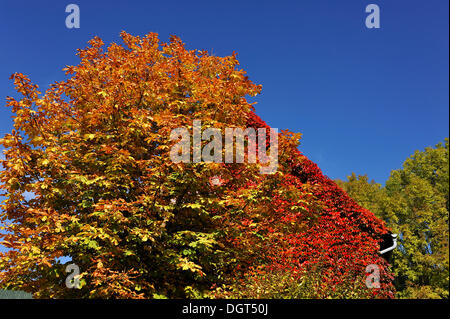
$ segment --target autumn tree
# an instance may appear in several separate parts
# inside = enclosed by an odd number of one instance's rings
[[[251,108],[245,97],[259,93],[261,87],[252,83],[239,68],[235,55],[222,58],[209,55],[206,51],[187,50],[178,37],[172,37],[168,43],[161,43],[156,34],[151,33],[142,38],[122,32],[123,45],[112,43],[105,51],[102,39],[94,38],[86,49],[79,50],[80,65],[66,67],[67,80],[54,83],[43,95],[25,75],[17,73],[12,76],[17,91],[23,95],[22,99],[7,98],[14,115],[14,130],[0,141],[6,150],[0,184],[6,198],[2,206],[1,218],[7,225],[2,244],[11,249],[2,254],[0,264],[0,286],[33,292],[36,297],[181,297],[186,295],[186,290],[207,288],[220,277],[222,252],[216,240],[217,234],[212,217],[223,205],[216,193],[226,187],[211,188],[210,178],[218,175],[236,185],[246,181],[247,175],[253,176],[254,169],[245,170],[237,177],[231,175],[231,166],[200,163],[173,163],[170,158],[170,130],[180,127],[192,128],[192,119],[202,120],[204,126],[245,128],[246,116]],[[65,273],[60,257],[67,257],[81,269],[81,289],[68,290],[64,285]],[[24,198],[25,191],[33,195],[31,199]]]
[[[389,266],[378,253],[380,237],[388,231],[383,222],[357,204],[298,150],[300,135],[283,130],[277,135],[279,166],[274,174],[260,174],[263,163],[174,162],[170,155],[175,142],[170,133],[181,126],[193,133],[193,120],[200,120],[203,128],[238,128],[271,129],[255,114],[246,97],[260,93],[261,87],[250,81],[239,65],[235,54],[225,57],[212,56],[205,51],[188,50],[178,37],[173,37],[165,44],[153,32],[141,38],[122,32],[123,45],[114,43],[105,48],[101,39],[95,37],[85,49],[78,51],[80,64],[66,67],[67,79],[53,83],[44,94],[22,73],[13,74],[15,89],[23,96],[19,99],[8,97],[7,105],[13,109],[14,129],[0,140],[5,149],[0,187],[5,197],[0,215],[5,233],[0,234],[1,243],[10,250],[0,253],[0,288],[28,291],[38,298],[111,298],[130,298],[237,297],[264,297],[280,296],[278,288],[268,287],[263,294],[255,295],[252,287],[243,290],[244,283],[289,282],[293,292],[281,296],[314,298],[384,298],[393,296]],[[383,277],[381,289],[368,289],[365,284],[365,267],[369,264],[379,265]],[[74,262],[80,269],[81,289],[67,289],[65,266]],[[270,133],[266,140],[266,148],[271,151]],[[251,144],[247,138],[245,145],[247,151]],[[280,273],[284,281],[276,280]]]

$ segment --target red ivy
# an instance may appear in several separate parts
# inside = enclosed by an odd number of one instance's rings
[[[383,221],[374,216],[372,212],[361,207],[351,198],[332,180],[323,174],[319,167],[296,149],[290,156],[287,162],[290,172],[283,183],[299,188],[306,184],[313,185],[313,196],[321,202],[324,208],[319,212],[315,224],[305,231],[285,234],[281,237],[275,237],[266,248],[267,255],[270,262],[268,268],[286,269],[300,275],[306,271],[314,269],[320,269],[323,288],[323,298],[350,279],[361,280],[365,273],[366,265],[375,264],[379,266],[381,278],[381,288],[368,290],[375,298],[392,298],[394,290],[392,283],[393,277],[388,268],[388,264],[378,253],[381,236],[389,232]],[[290,202],[280,198],[274,198],[277,208],[272,218],[259,225],[267,233],[274,232],[275,224],[294,222],[299,217],[289,211]],[[248,115],[247,127],[270,129],[270,127],[253,112]],[[243,218],[238,226],[242,232],[248,231],[252,221]],[[249,260],[247,266],[256,265],[256,260]],[[233,238],[234,243],[239,245],[239,240]],[[363,280],[360,284],[365,285]]]

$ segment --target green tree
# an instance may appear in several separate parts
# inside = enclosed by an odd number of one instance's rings
[[[384,205],[381,217],[385,219],[394,232],[399,233],[400,247],[393,254],[393,264],[396,277],[395,283],[399,292],[399,297],[416,298],[448,298],[449,272],[449,226],[448,222],[449,206],[449,142],[447,138],[444,143],[437,144],[435,148],[427,147],[424,152],[417,151],[409,158],[405,162],[402,169],[393,171],[385,186],[388,198]]]
[[[383,202],[384,202],[386,197],[386,193],[382,185],[377,183],[372,179],[369,183],[369,179],[367,175],[357,175],[353,173],[348,177],[347,181],[343,181],[338,179],[336,182],[340,187],[344,189],[349,196],[356,200],[358,204],[374,213],[378,218],[381,215]]]
[[[399,234],[399,247],[393,252],[392,263],[395,276],[395,285],[398,292],[397,297],[404,298],[448,298],[449,272],[449,226],[448,222],[449,208],[449,141],[447,138],[444,143],[440,143],[434,147],[428,147],[423,151],[417,151],[404,162],[402,169],[392,171],[390,176],[384,188],[373,182],[368,182],[367,176],[357,176],[353,173],[346,182],[338,181],[339,185],[362,206],[370,210],[385,221],[392,231]]]

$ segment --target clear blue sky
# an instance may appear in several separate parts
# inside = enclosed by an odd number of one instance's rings
[[[150,31],[159,33],[164,42],[171,33],[180,36],[190,48],[213,50],[216,55],[227,55],[237,50],[241,64],[254,82],[263,85],[263,92],[257,99],[257,112],[270,126],[303,133],[301,151],[317,163],[329,177],[343,179],[353,171],[360,174],[366,173],[380,183],[384,183],[392,169],[397,169],[414,150],[435,144],[448,136],[449,127],[448,56],[448,0],[405,0],[387,1],[373,0],[245,1],[85,1],[2,1],[0,5],[0,35],[2,46],[0,53],[0,96],[3,102],[6,96],[14,94],[12,84],[8,77],[14,72],[22,72],[44,88],[51,82],[65,78],[61,70],[64,66],[77,63],[76,49],[85,47],[87,41],[97,34],[106,42],[118,41],[121,29],[140,36]],[[65,25],[65,6],[71,3],[79,4],[81,12],[81,29],[67,29]],[[366,15],[365,8],[371,2],[381,7],[381,29],[367,29],[364,23]],[[0,136],[13,128],[9,108],[0,107]]]

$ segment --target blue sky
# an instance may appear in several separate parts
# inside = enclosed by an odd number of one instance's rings
[[[64,76],[61,70],[64,66],[77,63],[76,49],[85,47],[87,41],[96,34],[106,42],[118,41],[121,29],[140,36],[150,31],[159,33],[164,42],[171,33],[180,36],[189,48],[213,50],[216,55],[227,55],[236,50],[242,66],[254,82],[263,85],[263,92],[257,99],[256,111],[270,126],[303,133],[301,151],[317,163],[328,177],[343,179],[352,172],[367,174],[378,182],[384,183],[392,169],[400,168],[404,160],[417,149],[433,145],[447,137],[449,129],[448,54],[448,0],[413,1],[409,0],[385,1],[374,0],[244,1],[70,1],[3,1],[0,5],[0,37],[2,41],[0,77],[0,96],[3,106],[6,95],[14,95],[12,83],[8,78],[14,72],[23,72],[43,88],[55,80],[62,80]],[[365,25],[365,6],[375,2],[381,9],[381,29],[367,29]],[[71,3],[79,5],[81,13],[81,29],[67,29],[65,25],[65,6]],[[0,110],[0,136],[12,130],[10,109],[2,106]]]

